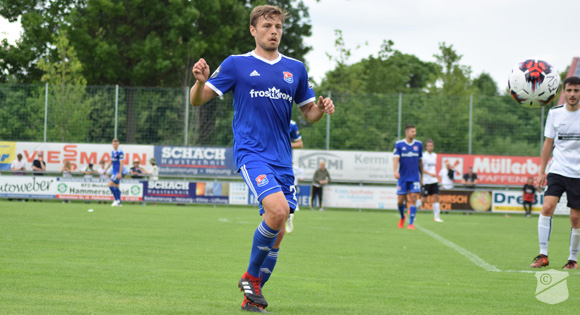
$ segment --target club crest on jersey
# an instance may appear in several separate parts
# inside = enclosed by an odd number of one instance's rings
[[[284,81],[288,83],[293,83],[293,74],[289,72],[284,71],[283,73],[284,77]]]
[[[256,180],[258,187],[262,187],[266,185],[269,182],[266,176],[267,175],[260,175],[254,180]]]
[[[416,151],[418,150],[418,146],[413,146],[413,150]]]

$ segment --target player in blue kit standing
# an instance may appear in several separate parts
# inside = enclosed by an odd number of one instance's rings
[[[111,160],[107,166],[104,173],[112,166],[112,173],[108,185],[114,197],[114,202],[113,200],[112,206],[122,206],[121,199],[121,192],[119,188],[120,181],[122,177],[123,173],[123,168],[121,164],[124,158],[124,154],[122,150],[119,149],[119,140],[114,138],[112,142],[113,150],[111,153]]]
[[[397,228],[403,228],[405,221],[405,202],[408,193],[410,197],[410,215],[408,229],[415,230],[414,221],[417,209],[416,203],[421,192],[422,156],[423,147],[421,141],[416,140],[416,127],[408,124],[405,128],[405,138],[396,142],[394,151],[393,166],[395,179],[398,179],[397,186],[398,207],[401,217]]]
[[[261,291],[262,284],[268,280],[270,273],[260,272],[267,269],[271,272],[277,260],[279,247],[284,234],[285,222],[296,206],[290,135],[290,120],[293,103],[297,104],[307,122],[313,123],[322,119],[325,113],[334,114],[334,103],[328,98],[319,97],[316,101],[313,89],[309,86],[306,68],[302,62],[282,55],[278,50],[287,13],[276,6],[265,5],[254,8],[250,16],[250,31],[256,42],[256,48],[251,52],[241,55],[232,55],[225,59],[209,78],[210,68],[202,57],[194,66],[192,72],[197,81],[190,91],[190,100],[193,106],[200,106],[217,96],[232,90],[234,113],[233,126],[234,142],[233,147],[236,166],[249,188],[259,200],[262,219],[254,234],[248,269],[237,284],[244,293],[242,310],[266,313],[264,309],[268,304]]]

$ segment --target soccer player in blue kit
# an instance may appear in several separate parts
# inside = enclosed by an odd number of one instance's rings
[[[403,228],[405,221],[405,202],[408,193],[410,196],[410,215],[408,229],[415,230],[414,221],[417,209],[416,203],[421,192],[422,155],[423,147],[421,141],[416,140],[416,127],[408,124],[405,128],[405,139],[397,141],[395,145],[393,162],[394,176],[398,180],[397,185],[398,209],[401,215],[401,218],[397,228]]]
[[[124,154],[122,150],[119,149],[119,140],[114,138],[112,142],[113,150],[111,153],[111,160],[104,171],[108,170],[108,168],[112,166],[112,173],[108,185],[114,197],[114,202],[113,200],[112,206],[122,206],[121,199],[121,192],[119,188],[120,181],[122,177],[123,169],[121,162],[124,158]]]
[[[261,287],[270,275],[260,271],[267,269],[271,271],[276,261],[280,244],[284,234],[285,222],[296,206],[290,135],[289,131],[292,105],[296,103],[308,123],[318,122],[326,113],[331,114],[335,111],[332,99],[320,97],[316,100],[313,89],[309,86],[307,72],[303,62],[281,55],[278,50],[287,13],[276,6],[265,5],[254,8],[250,16],[250,31],[256,42],[256,48],[251,52],[241,55],[232,55],[225,59],[209,78],[210,68],[202,57],[194,66],[192,72],[197,81],[190,91],[190,100],[193,106],[200,106],[217,96],[232,90],[234,97],[233,103],[234,111],[233,127],[234,141],[233,147],[236,166],[249,188],[256,196],[260,203],[261,222],[254,233],[248,269],[237,284],[244,293],[242,310],[265,313],[264,309],[268,304],[261,292]]]

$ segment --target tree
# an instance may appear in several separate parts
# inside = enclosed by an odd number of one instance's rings
[[[38,82],[42,73],[34,66],[38,59],[56,55],[51,35],[61,29],[68,32],[71,45],[75,47],[79,59],[83,67],[83,74],[89,85],[156,86],[166,87],[191,86],[193,82],[191,67],[200,57],[204,57],[213,70],[230,54],[236,54],[252,50],[255,44],[249,32],[249,15],[253,7],[266,2],[254,0],[202,0],[193,2],[185,0],[159,1],[130,0],[126,1],[116,0],[56,0],[39,2],[27,0],[1,0],[0,14],[13,21],[21,15],[24,31],[23,40],[13,47],[4,42],[0,50],[0,80],[5,82],[10,75],[16,76],[20,83]],[[279,0],[274,2],[291,13],[287,21],[280,52],[301,60],[311,47],[304,46],[303,37],[310,35],[308,10],[301,0]],[[126,115],[126,142],[136,142],[137,116],[132,93],[125,93]],[[208,109],[198,109],[203,116]],[[208,113],[208,117],[214,117],[214,113]],[[212,132],[210,128],[202,132]]]
[[[438,81],[441,85],[441,89],[435,89],[434,92],[441,93],[444,95],[468,95],[472,93],[471,84],[471,68],[460,64],[462,57],[453,49],[453,45],[448,46],[443,42],[439,44],[440,54],[433,55],[436,59],[438,76],[437,75]]]
[[[5,82],[12,77],[16,78],[18,83],[39,83],[43,72],[36,66],[39,60],[55,53],[53,38],[53,34],[57,33],[61,27],[65,23],[65,19],[74,7],[81,5],[86,1],[80,0],[43,0],[39,1],[27,0],[0,0],[0,15],[11,22],[16,21],[19,17],[23,31],[22,37],[13,46],[4,40],[0,47],[0,82]]]
[[[64,31],[53,35],[56,46],[57,57],[53,62],[42,58],[38,61],[38,68],[44,72],[41,78],[42,81],[48,83],[50,88],[49,93],[51,107],[52,111],[50,111],[51,121],[56,124],[55,128],[50,128],[51,138],[57,138],[61,141],[86,141],[86,137],[88,133],[88,107],[85,98],[85,90],[86,80],[82,75],[82,66],[77,57],[74,47],[71,46],[67,37],[67,33]]]
[[[479,77],[473,80],[473,86],[478,90],[478,94],[481,95],[491,96],[495,96],[499,95],[498,92],[497,84],[489,74],[485,72],[482,72]]]

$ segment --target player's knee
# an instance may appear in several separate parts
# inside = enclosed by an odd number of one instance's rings
[[[580,228],[580,211],[578,210],[571,210],[570,212],[570,216],[571,226],[574,228]]]

